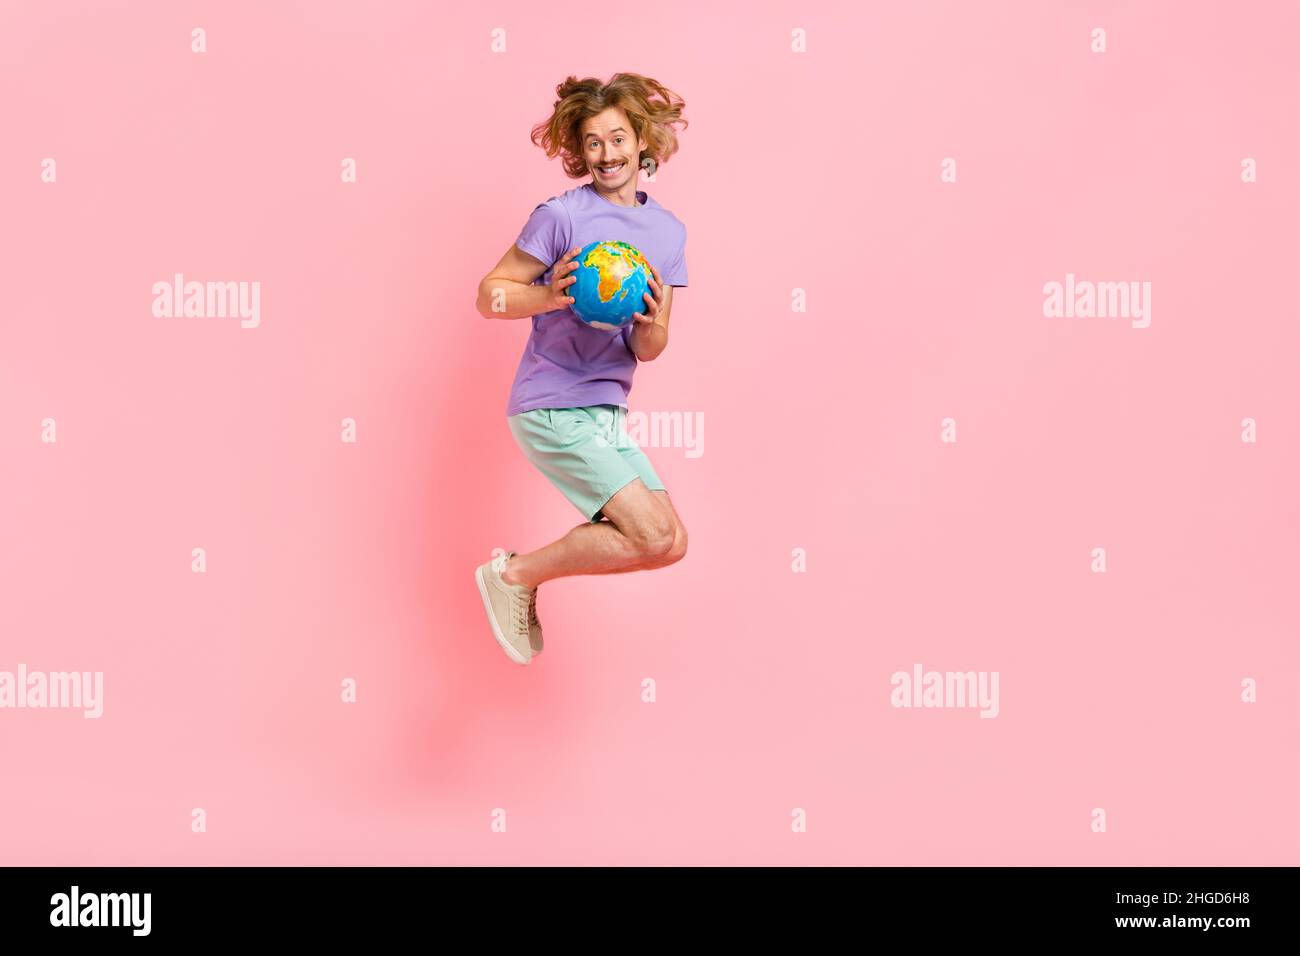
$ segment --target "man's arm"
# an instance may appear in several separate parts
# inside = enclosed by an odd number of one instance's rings
[[[639,361],[646,362],[651,361],[659,356],[668,345],[668,328],[672,302],[673,286],[662,286],[659,271],[652,266],[655,283],[651,287],[653,292],[656,284],[661,292],[661,296],[655,296],[655,305],[647,304],[647,312],[643,314],[648,321],[637,320],[629,336],[629,348],[635,354]],[[650,311],[656,307],[657,311]]]
[[[571,250],[557,263],[551,285],[532,285],[549,267],[531,255],[523,252],[512,244],[495,268],[480,283],[476,298],[475,309],[486,318],[513,319],[528,317],[562,307],[556,300],[561,295],[556,289],[557,282],[567,285],[568,272],[565,268],[576,250]],[[569,297],[564,295],[564,304],[568,304]]]

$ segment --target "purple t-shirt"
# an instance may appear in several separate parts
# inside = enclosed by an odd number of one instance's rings
[[[580,321],[569,307],[532,316],[532,328],[513,382],[506,415],[510,416],[538,408],[563,408],[605,404],[625,406],[637,360],[628,345],[632,323],[617,331],[595,329]],[[596,241],[624,241],[636,247],[659,271],[665,286],[687,286],[686,226],[645,192],[637,191],[638,207],[623,207],[603,198],[588,181],[536,206],[516,241],[516,247],[547,265],[546,271],[533,284],[549,285],[554,264],[569,250]]]

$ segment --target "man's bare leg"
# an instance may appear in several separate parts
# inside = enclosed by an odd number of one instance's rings
[[[598,574],[625,573],[630,570],[647,570],[666,566],[680,560],[686,554],[687,542],[686,531],[670,500],[666,491],[656,490],[652,492],[671,513],[674,524],[674,539],[672,548],[665,557],[657,561],[651,561],[638,568],[620,569],[592,572]]]
[[[665,566],[678,560],[685,553],[686,534],[666,492],[651,492],[638,477],[617,492],[601,509],[608,521],[580,524],[556,542],[535,551],[512,557],[501,577],[508,584],[522,584],[532,588],[558,577],[589,574],[622,573]]]

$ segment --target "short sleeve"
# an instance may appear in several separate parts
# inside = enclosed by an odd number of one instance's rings
[[[544,263],[548,269],[562,257],[567,250],[570,233],[570,222],[568,214],[558,198],[553,197],[535,208],[514,243],[519,249]]]
[[[661,274],[665,285],[683,287],[688,286],[688,274],[685,254],[686,228],[682,226],[680,241],[673,255],[666,260],[661,270]]]

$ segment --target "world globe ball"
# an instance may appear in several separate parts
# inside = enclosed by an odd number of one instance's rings
[[[577,278],[565,291],[575,300],[570,307],[579,320],[596,329],[617,330],[631,322],[634,312],[644,312],[647,305],[642,295],[649,291],[651,272],[649,263],[638,249],[628,243],[620,241],[595,241],[584,246],[575,258],[578,268],[571,274]]]

